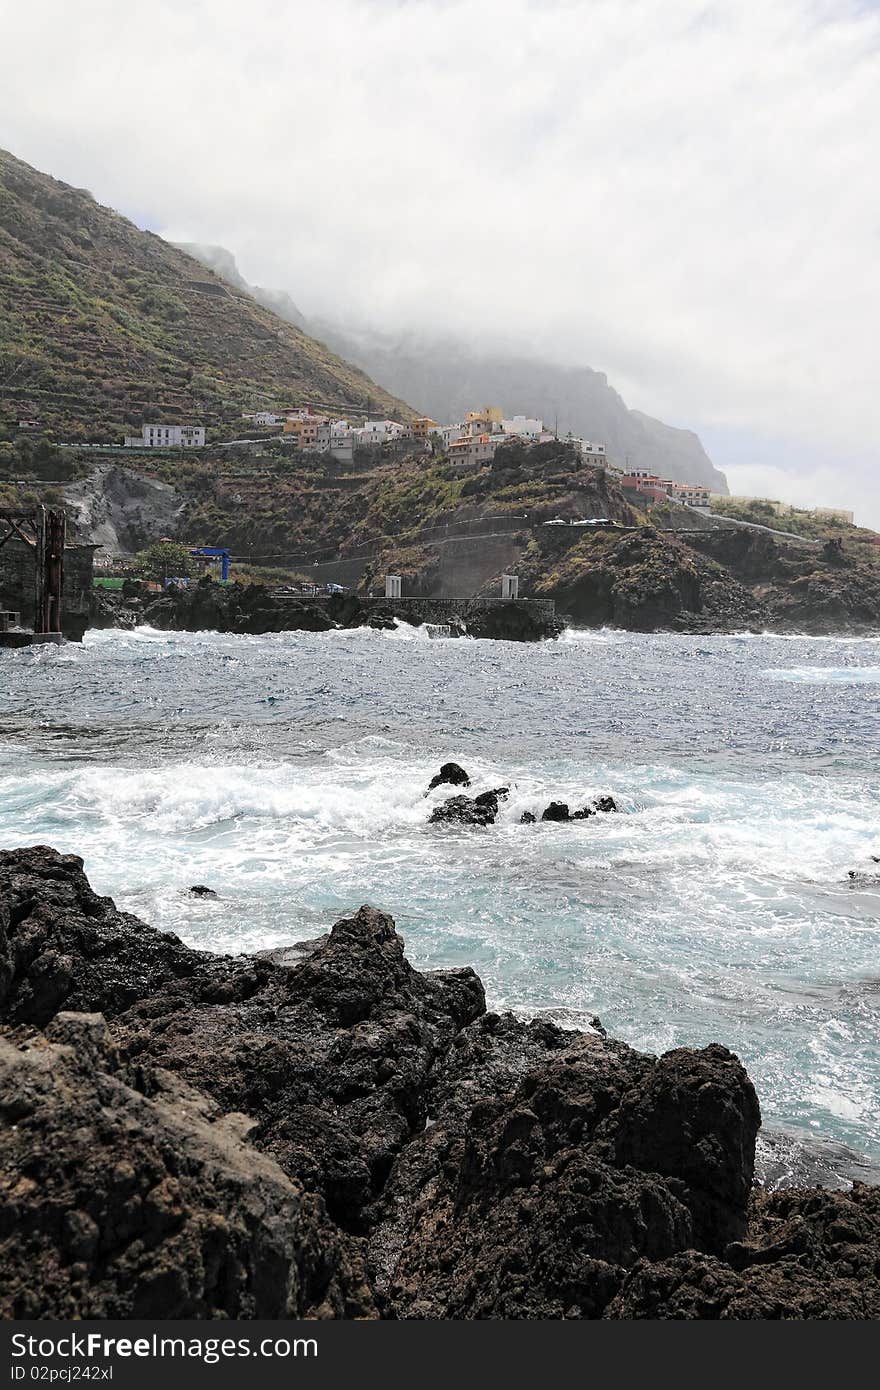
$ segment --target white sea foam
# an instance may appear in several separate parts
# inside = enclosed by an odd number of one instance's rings
[[[836,667],[806,666],[770,669],[763,672],[764,676],[772,680],[809,684],[855,684],[859,683],[874,684],[880,683],[880,665],[855,665]]]
[[[431,641],[417,629],[244,637],[140,631],[89,634],[74,663],[4,666],[5,729],[0,781],[0,844],[49,843],[84,856],[95,887],[157,925],[211,949],[251,950],[318,933],[365,899],[395,914],[411,958],[423,967],[470,963],[484,976],[492,1006],[599,1016],[612,1033],[650,1050],[720,1040],[739,1050],[756,1079],[766,1117],[880,1155],[878,993],[860,985],[875,978],[880,926],[877,889],[848,879],[880,853],[880,793],[874,771],[878,712],[875,687],[853,671],[876,671],[876,647],[778,646],[779,639],[676,638],[602,631],[575,633],[553,646]],[[441,761],[462,761],[473,777],[473,791],[509,786],[492,830],[428,826],[429,810],[452,791],[425,789]],[[622,810],[570,825],[519,823],[555,798],[576,807],[609,792]],[[192,899],[186,889],[198,881],[216,888],[217,900]]]
[[[623,630],[607,627],[597,628],[583,628],[571,627],[565,629],[557,640],[558,646],[583,646],[597,644],[607,645],[619,643],[631,639],[632,635],[627,633]]]

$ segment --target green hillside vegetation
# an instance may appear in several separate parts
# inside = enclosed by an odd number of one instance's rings
[[[639,519],[602,471],[581,466],[570,445],[554,442],[531,449],[510,446],[498,451],[495,467],[477,475],[456,475],[443,454],[435,456],[415,450],[400,456],[391,451],[379,454],[367,472],[340,477],[338,466],[324,455],[294,454],[283,460],[270,450],[258,460],[240,450],[224,450],[208,462],[194,458],[138,460],[141,470],[175,486],[190,499],[183,525],[186,540],[223,545],[244,556],[263,556],[272,564],[282,552],[297,556],[329,550],[350,553],[375,540],[387,538],[406,548],[419,539],[422,531],[438,528],[462,529],[496,517],[502,529],[526,513],[538,520],[557,516],[608,515],[627,523]]]
[[[842,519],[815,516],[807,510],[795,508],[779,511],[770,500],[755,498],[747,501],[735,498],[715,498],[712,503],[712,511],[718,514],[788,532],[813,539],[826,539],[830,533],[842,533],[852,536],[859,528],[851,525]]]
[[[35,418],[58,439],[120,441],[120,436],[149,421],[196,422],[212,427],[217,437],[234,437],[243,410],[306,404],[352,413],[410,418],[411,412],[362,373],[176,248],[97,203],[88,192],[59,183],[0,150],[0,418],[9,439],[20,418]]]

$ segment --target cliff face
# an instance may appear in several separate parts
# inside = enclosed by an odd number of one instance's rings
[[[828,538],[819,544],[781,542],[773,537],[756,532],[719,530],[688,539],[695,552],[720,564],[731,576],[748,587],[767,618],[767,626],[774,631],[808,632],[823,636],[846,632],[872,634],[880,632],[880,544],[874,534],[855,528],[836,531],[831,527]]]
[[[366,906],[318,940],[251,958],[203,954],[125,914],[92,892],[78,858],[35,848],[0,853],[0,1306],[5,1317],[505,1317],[868,1318],[880,1315],[880,1204],[877,1189],[754,1193],[755,1138],[761,1120],[755,1091],[737,1057],[718,1044],[650,1057],[607,1038],[598,1022],[585,1034],[487,1012],[481,983],[471,969],[419,973],[410,966],[391,917]]]
[[[721,630],[759,625],[764,621],[763,609],[749,589],[721,566],[705,559],[679,538],[646,528],[630,533],[607,531],[582,535],[572,543],[569,535],[539,535],[525,560],[532,570],[535,593],[554,594],[561,612],[578,625],[622,627],[633,630]]]
[[[0,410],[11,418],[35,417],[64,438],[113,438],[126,428],[159,418],[215,424],[239,421],[242,410],[309,401],[345,410],[365,410],[367,401],[384,414],[407,414],[407,408],[331,351],[176,248],[96,203],[91,194],[56,181],[0,150]]]
[[[311,331],[428,414],[441,421],[461,419],[475,404],[500,403],[508,415],[519,413],[538,417],[561,431],[605,442],[614,460],[667,477],[702,484],[721,494],[728,491],[725,475],[713,465],[695,432],[670,426],[637,411],[630,410],[604,374],[587,367],[567,367],[538,359],[485,353],[462,342],[440,342],[411,337],[388,340],[377,334],[347,334],[343,328],[317,323]]]
[[[502,405],[507,415],[523,414],[542,418],[550,427],[556,422],[562,434],[570,432],[607,443],[612,458],[661,475],[703,484],[720,493],[728,492],[725,476],[711,462],[695,432],[672,427],[628,407],[603,374],[587,367],[566,367],[540,359],[489,353],[462,342],[406,334],[394,336],[374,330],[351,331],[343,322],[306,319],[288,293],[246,284],[231,253],[222,247],[186,243],[180,248],[283,318],[305,330],[421,411],[444,423],[463,419],[466,412],[490,402]]]
[[[722,530],[679,536],[645,527],[633,533],[586,532],[573,541],[571,531],[539,532],[523,559],[524,582],[536,593],[554,596],[560,612],[577,624],[614,626],[643,631],[663,630],[704,632],[740,630],[869,635],[880,632],[880,548],[856,539],[817,545],[779,542],[769,535],[742,530]]]
[[[555,599],[559,614],[577,624],[642,630],[703,631],[761,630],[856,633],[880,632],[880,545],[871,532],[830,526],[825,540],[783,540],[763,530],[712,526],[712,520],[693,513],[668,514],[666,524],[685,525],[685,531],[661,530],[628,502],[610,474],[582,465],[570,446],[555,441],[534,447],[504,446],[489,469],[463,477],[427,454],[377,458],[362,472],[337,477],[334,465],[313,456],[229,475],[208,465],[160,466],[179,486],[135,485],[129,475],[111,468],[103,491],[95,482],[71,485],[69,499],[119,539],[176,533],[193,543],[227,545],[236,556],[259,556],[311,582],[339,582],[364,595],[383,592],[386,573],[401,574],[405,595],[444,599],[499,596],[502,573],[518,574],[521,595]],[[282,631],[286,617],[270,604],[231,612],[231,597],[212,614],[195,603],[183,626],[199,625],[233,631]],[[303,616],[291,626],[309,626],[319,619]],[[600,525],[558,524],[592,519]],[[693,518],[709,529],[692,531]]]

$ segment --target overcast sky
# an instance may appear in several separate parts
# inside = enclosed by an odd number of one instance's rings
[[[880,526],[880,178],[880,7],[870,0],[319,0],[0,0],[0,142],[33,165],[79,186],[164,236],[224,244],[250,281],[288,289],[306,313],[325,313],[393,328],[417,326],[527,346],[560,361],[603,369],[630,404],[697,431],[735,490],[855,506],[859,519]]]

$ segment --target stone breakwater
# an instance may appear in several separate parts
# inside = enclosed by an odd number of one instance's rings
[[[649,1057],[607,1037],[599,1024],[585,1034],[487,1012],[482,984],[470,968],[420,973],[409,964],[391,917],[366,906],[318,939],[254,957],[224,957],[191,950],[172,933],[159,933],[92,891],[79,858],[41,847],[0,852],[0,1313],[4,1317],[869,1318],[880,1316],[880,1189],[857,1184],[849,1191],[757,1191],[753,1181],[759,1101],[739,1059],[719,1044]]]
[[[400,621],[416,626],[433,625],[445,628],[447,635],[529,642],[558,637],[566,625],[556,616],[555,603],[549,599],[498,600],[494,599],[369,598],[349,593],[314,598],[258,585],[221,585],[205,580],[188,588],[153,597],[141,592],[141,585],[132,585],[128,594],[120,596],[98,592],[93,597],[91,620],[92,626],[132,628],[143,623],[163,630],[218,632],[255,635],[288,631],[320,632],[369,626],[378,629],[392,629]]]

